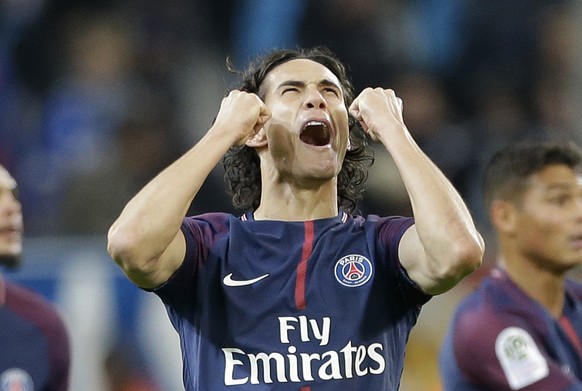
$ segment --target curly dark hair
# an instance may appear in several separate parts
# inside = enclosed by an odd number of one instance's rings
[[[256,59],[252,62],[246,71],[236,71],[229,63],[229,70],[241,76],[242,82],[237,89],[251,93],[259,94],[259,90],[268,73],[279,65],[295,59],[307,59],[322,64],[332,72],[340,81],[344,94],[345,106],[349,107],[354,98],[354,91],[344,66],[336,56],[328,49],[323,46],[314,48],[293,50],[289,49],[277,50]],[[259,206],[261,195],[261,177],[259,157],[254,148],[244,145],[232,147],[225,155],[222,160],[225,171],[224,178],[234,207],[243,210],[255,209]],[[368,145],[367,139],[358,121],[350,115],[349,120],[349,135],[351,147],[346,153],[337,181],[338,193],[338,206],[350,214],[356,210],[358,201],[362,198],[363,186],[368,174],[367,169],[374,161],[373,151]]]

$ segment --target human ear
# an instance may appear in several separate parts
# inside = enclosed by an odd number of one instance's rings
[[[258,148],[266,146],[268,141],[266,135],[264,127],[262,127],[258,132],[253,135],[249,137],[245,143],[248,147],[254,148]]]
[[[517,218],[517,210],[515,206],[511,203],[507,201],[503,200],[496,200],[491,203],[490,210],[490,216],[492,224],[498,232],[508,233],[514,230]]]

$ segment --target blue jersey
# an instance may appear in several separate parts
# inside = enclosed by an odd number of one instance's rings
[[[39,295],[3,279],[0,274],[0,391],[68,391],[70,361],[69,342],[66,328],[59,315],[52,305]]]
[[[254,221],[251,212],[242,217],[216,213],[186,218],[181,226],[187,242],[185,261],[168,282],[154,290],[164,301],[171,320],[180,337],[184,368],[184,383],[187,391],[202,390],[398,390],[402,371],[405,345],[423,304],[429,299],[408,277],[398,260],[398,246],[402,235],[413,223],[411,218],[352,217],[342,212],[333,218],[302,222]]]
[[[566,283],[566,302],[563,316],[556,320],[538,303],[525,294],[502,270],[494,269],[490,276],[486,277],[477,290],[462,301],[457,309],[440,353],[440,371],[445,391],[509,390],[546,391],[582,391],[582,285],[571,281]]]

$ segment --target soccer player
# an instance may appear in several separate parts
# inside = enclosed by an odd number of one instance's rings
[[[151,181],[127,205],[108,233],[108,251],[134,283],[160,296],[181,339],[185,390],[397,390],[400,381],[405,345],[423,303],[436,294],[443,293],[481,264],[483,243],[462,200],[446,178],[416,145],[402,120],[402,103],[391,90],[366,88],[355,100],[344,67],[327,49],[277,50],[258,60],[244,76],[242,86],[224,98],[214,124],[196,145]],[[361,128],[374,140],[382,142],[397,164],[410,195],[415,218],[362,216],[351,215],[365,171],[366,152]],[[185,218],[186,212],[208,174],[223,157],[234,205],[247,211],[240,217],[219,212]]]
[[[22,390],[67,391],[69,382],[70,356],[69,341],[66,328],[58,313],[49,302],[37,294],[5,279],[0,275],[0,390]],[[16,182],[6,169],[0,165],[0,264],[10,268],[18,266],[22,251],[23,220],[21,206],[16,195],[17,187]]]
[[[582,263],[582,152],[572,144],[537,143],[513,145],[497,153],[488,166],[485,177],[484,198],[492,224],[498,239],[498,264],[473,293],[463,300],[457,310],[440,355],[441,377],[446,391],[505,390],[573,391],[582,389],[582,285],[566,278],[567,272]]]

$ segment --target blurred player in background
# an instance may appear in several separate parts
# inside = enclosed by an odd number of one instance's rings
[[[57,391],[67,391],[69,382],[70,360],[70,350],[67,330],[60,316],[54,307],[38,294],[8,281],[0,273],[0,391],[22,390]],[[23,220],[21,206],[18,199],[16,182],[6,169],[0,165],[0,265],[13,269],[19,265],[22,251]]]
[[[442,380],[445,391],[502,390],[573,391],[582,389],[582,286],[566,278],[567,272],[582,264],[582,152],[572,144],[540,144],[516,144],[497,153],[488,166],[485,177],[484,196],[490,219],[498,239],[498,265],[482,282],[477,290],[462,301],[457,310],[441,351],[440,366]]]
[[[181,338],[186,390],[264,389],[289,390],[397,390],[400,381],[406,342],[422,306],[433,295],[445,292],[480,265],[484,244],[456,190],[413,140],[402,119],[402,102],[392,90],[367,88],[355,99],[343,65],[325,49],[275,51],[257,60],[243,76],[242,86],[224,98],[214,124],[199,142],[155,178],[130,201],[108,233],[108,251],[134,283],[159,295],[166,305],[170,317]],[[370,157],[363,132],[383,144],[396,162],[410,197],[415,218],[353,215]],[[222,158],[234,205],[246,212],[242,216],[214,213],[190,217],[184,215],[207,177]]]

